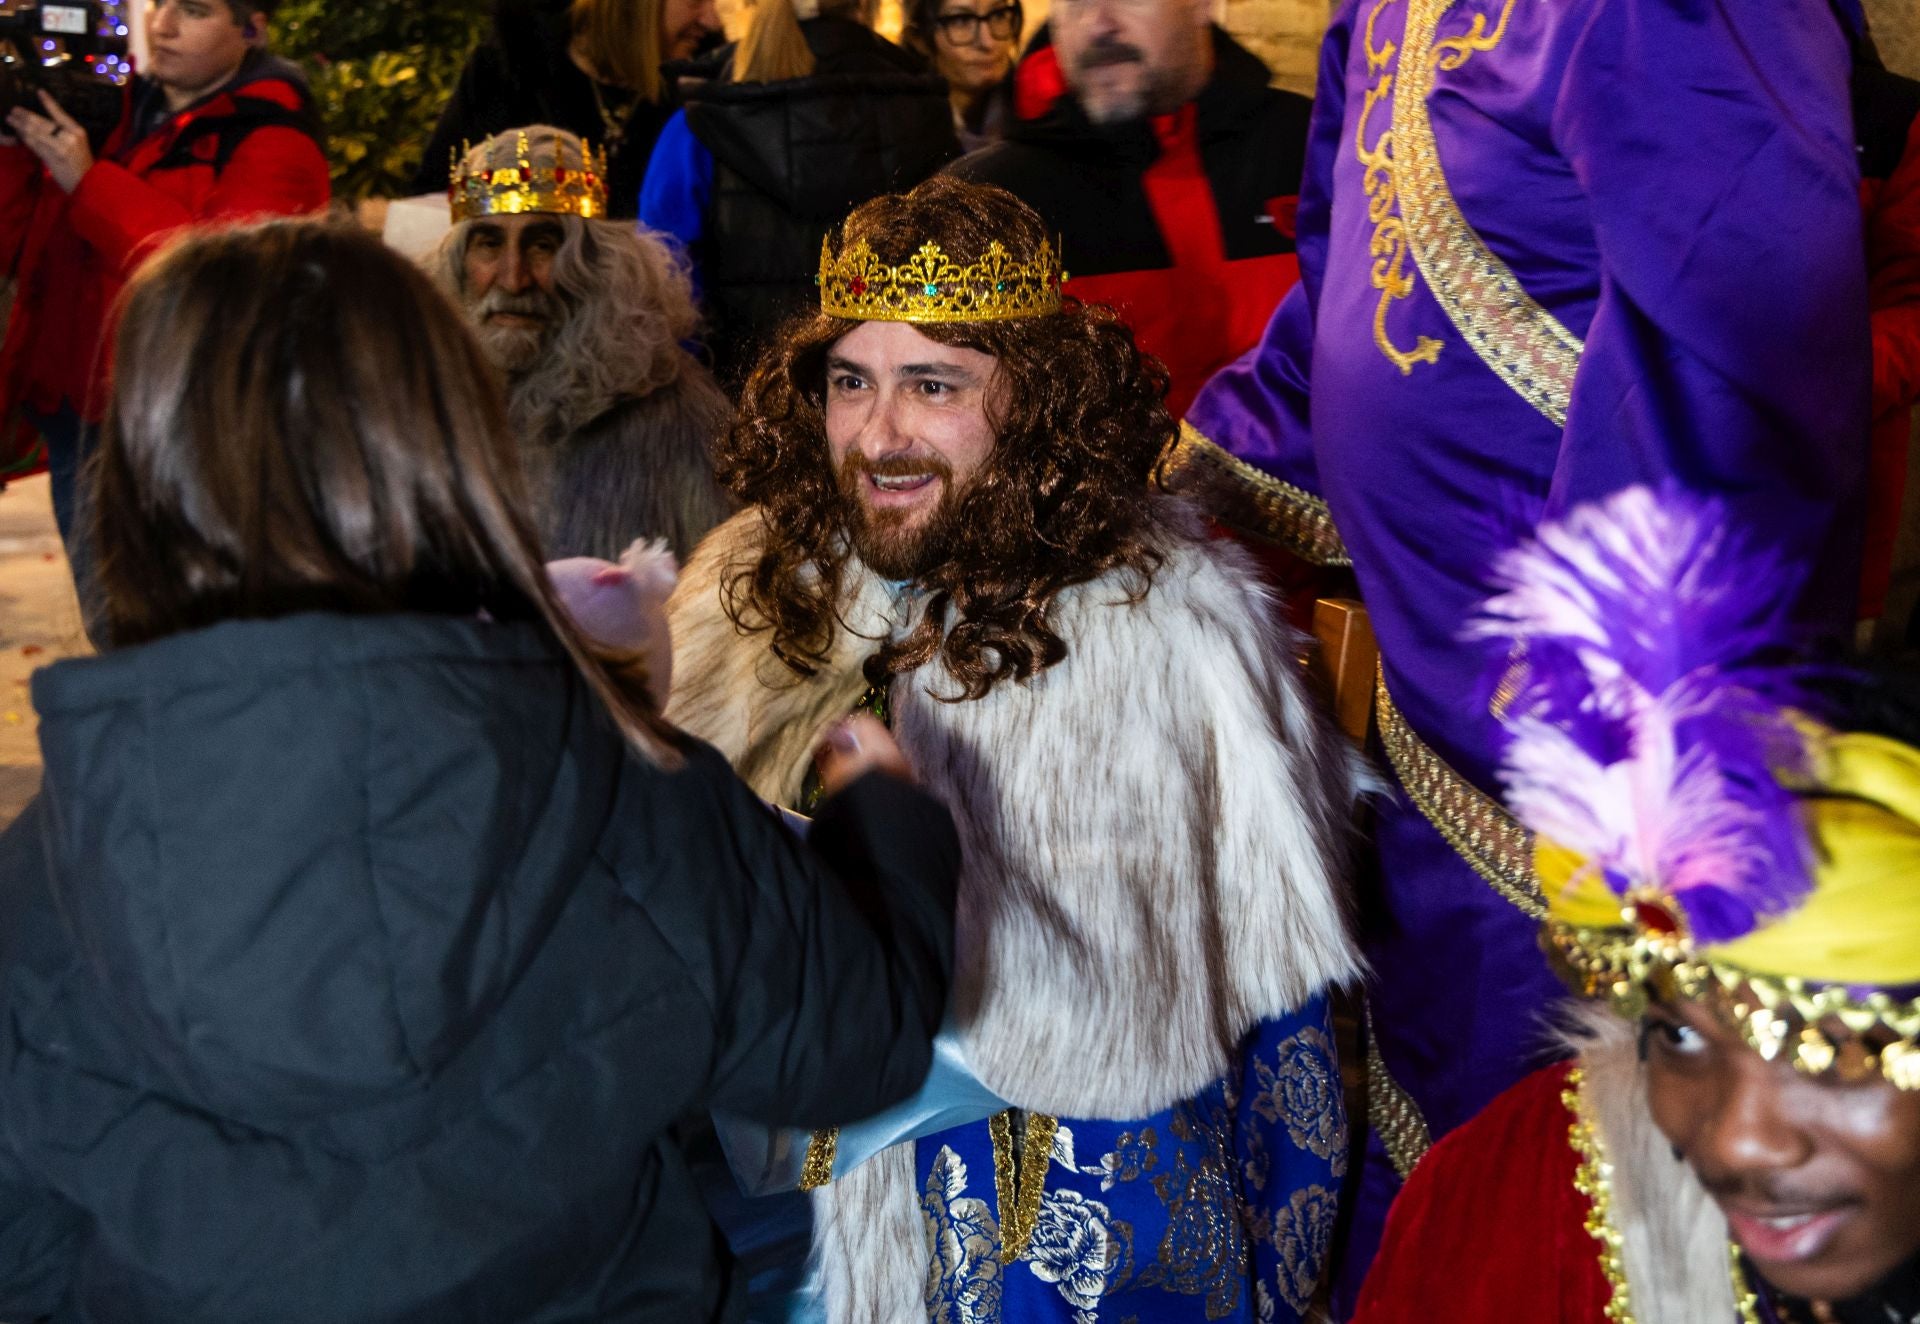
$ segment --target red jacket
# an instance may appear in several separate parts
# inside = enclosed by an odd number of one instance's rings
[[[1873,351],[1873,420],[1870,447],[1870,492],[1860,615],[1866,619],[1882,614],[1907,483],[1907,456],[1913,408],[1920,399],[1920,117],[1913,114],[1917,90],[1912,83],[1887,77],[1886,83],[1905,83],[1906,97],[1888,97],[1905,150],[1896,160],[1877,166],[1870,152],[1863,161],[1862,197],[1866,212]]]
[[[71,196],[59,188],[25,146],[0,147],[0,260],[16,280],[15,299],[0,358],[0,476],[32,468],[35,440],[20,418],[23,407],[50,413],[69,400],[91,421],[102,417],[107,391],[106,341],[115,301],[138,264],[172,233],[193,222],[309,212],[325,207],[330,198],[329,169],[314,129],[306,85],[292,65],[261,55],[250,60],[237,79],[135,139],[136,109],[160,92],[144,81],[130,87],[121,122]]]

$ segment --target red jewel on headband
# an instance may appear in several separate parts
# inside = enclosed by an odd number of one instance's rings
[[[564,183],[568,176],[568,172],[564,167],[556,166],[553,172],[554,179],[557,184]]]
[[[863,297],[868,287],[864,279],[857,277],[850,282],[849,289],[853,297]]]
[[[1680,922],[1666,907],[1657,903],[1637,900],[1633,905],[1634,920],[1644,931],[1663,936],[1678,935],[1682,930]]]

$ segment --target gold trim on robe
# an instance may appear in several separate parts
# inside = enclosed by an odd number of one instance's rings
[[[1438,73],[1456,71],[1476,54],[1495,50],[1504,37],[1517,0],[1506,0],[1490,32],[1486,14],[1475,14],[1465,33],[1440,39],[1437,28],[1457,0],[1410,0],[1398,61],[1391,41],[1375,46],[1372,21],[1394,0],[1378,0],[1369,16],[1365,36],[1372,86],[1368,91],[1356,147],[1375,225],[1373,284],[1384,291],[1373,333],[1383,352],[1407,375],[1416,362],[1435,362],[1442,344],[1423,335],[1412,352],[1397,349],[1388,337],[1384,318],[1393,301],[1410,296],[1415,284],[1402,270],[1408,252],[1433,298],[1479,359],[1514,391],[1557,426],[1565,427],[1583,342],[1527,292],[1507,264],[1496,256],[1462,213],[1441,163],[1428,107]],[[1370,149],[1366,142],[1366,113],[1391,95],[1392,123]]]
[[[1503,897],[1536,921],[1546,918],[1545,898],[1534,864],[1534,837],[1497,802],[1466,780],[1416,734],[1392,700],[1381,669],[1376,682],[1377,721],[1382,744],[1394,773],[1409,799],[1457,854]]]
[[[1272,541],[1315,565],[1344,567],[1352,564],[1325,500],[1264,472],[1230,454],[1185,421],[1154,467],[1154,482],[1163,490],[1193,496],[1208,514],[1236,531]]]

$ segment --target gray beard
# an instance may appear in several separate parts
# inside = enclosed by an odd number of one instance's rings
[[[475,335],[488,358],[511,378],[527,372],[537,364],[548,346],[552,325],[540,329],[494,326],[480,320],[474,324]]]

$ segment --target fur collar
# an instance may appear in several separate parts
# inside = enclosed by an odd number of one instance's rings
[[[1205,538],[1185,506],[1168,501],[1165,562],[1145,600],[1130,605],[1119,580],[1098,580],[1061,594],[1052,615],[1070,655],[1027,684],[1001,683],[980,701],[942,702],[956,687],[938,661],[893,683],[894,732],[921,780],[954,814],[962,845],[952,1022],[982,1083],[1020,1107],[1074,1117],[1143,1118],[1188,1097],[1225,1072],[1250,1026],[1360,973],[1340,901],[1359,761],[1307,700],[1296,639],[1239,547]],[[721,586],[756,554],[761,519],[751,510],[720,527],[696,553],[669,605],[674,642],[672,721],[719,747],[764,798],[792,801],[823,726],[850,711],[865,687],[860,666],[889,633],[911,625],[916,608],[859,566],[851,574],[831,657],[817,676],[799,680],[770,654],[767,634],[741,634],[721,610]],[[829,1317],[837,1324],[891,1324],[924,1316],[925,1250],[911,1145],[894,1146],[816,1192],[816,1253]]]
[[[734,574],[754,564],[763,534],[760,511],[749,508],[716,528],[697,547],[668,603],[676,681],[666,715],[670,721],[715,746],[761,798],[789,807],[798,800],[812,754],[827,726],[850,712],[866,688],[861,666],[890,633],[909,624],[906,607],[897,603],[886,585],[856,562],[847,567],[848,590],[828,660],[813,677],[798,677],[772,654],[768,632],[742,633],[725,613],[722,594]]]
[[[1575,1010],[1568,1036],[1585,1073],[1584,1093],[1612,1169],[1612,1223],[1623,1239],[1622,1251],[1634,1317],[1640,1324],[1694,1324],[1737,1319],[1728,1266],[1729,1233],[1724,1219],[1685,1163],[1677,1159],[1650,1117],[1634,1028],[1603,1007],[1588,1004]]]
[[[946,702],[956,686],[937,660],[893,685],[894,731],[921,779],[955,816],[964,852],[957,921],[956,1022],[981,1081],[1020,1106],[1073,1116],[1126,1118],[1148,1115],[1189,1096],[1223,1072],[1249,1027],[1359,973],[1340,901],[1357,761],[1308,701],[1296,661],[1300,642],[1276,623],[1279,609],[1237,547],[1198,536],[1185,506],[1168,502],[1166,560],[1145,600],[1128,605],[1119,580],[1099,580],[1062,593],[1052,616],[1070,656],[1027,684],[1001,683],[980,701]],[[865,686],[859,667],[888,632],[908,626],[913,610],[864,568],[855,568],[829,664],[814,678],[797,679],[770,654],[765,633],[742,635],[725,616],[719,596],[729,568],[749,563],[758,545],[759,514],[749,511],[723,525],[695,554],[669,606],[675,645],[672,721],[720,748],[762,797],[792,801],[822,727],[851,709]]]

